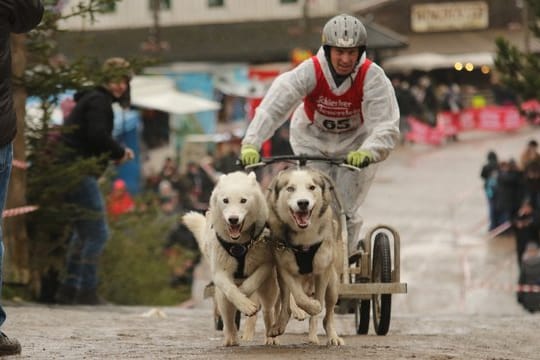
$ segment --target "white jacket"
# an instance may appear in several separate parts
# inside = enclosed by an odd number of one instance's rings
[[[289,117],[291,111],[295,110],[291,119],[290,141],[294,152],[332,157],[345,157],[349,151],[363,149],[371,151],[375,161],[384,160],[396,144],[399,138],[399,110],[393,87],[383,70],[377,64],[372,63],[367,72],[364,82],[362,109],[364,124],[352,131],[338,134],[325,131],[310,122],[304,111],[303,99],[316,87],[315,69],[312,59],[307,59],[297,67],[278,76],[273,82],[263,100],[256,110],[255,116],[249,125],[242,143],[253,145],[259,149],[264,141],[270,138],[274,133]],[[349,89],[361,65],[365,60],[364,54],[352,75],[342,83],[340,87],[336,86],[331,74],[322,46],[316,55],[320,63],[325,77],[332,91],[337,95],[343,94]]]

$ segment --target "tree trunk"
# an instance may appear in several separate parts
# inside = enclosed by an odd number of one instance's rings
[[[26,284],[30,281],[29,260],[29,244],[24,214],[4,219],[4,228],[3,236],[5,247],[4,281],[10,283]],[[27,95],[23,87],[14,85],[14,91],[13,96],[15,109],[17,117],[17,124],[18,130],[17,135],[13,144],[14,150],[14,159],[25,162],[26,161],[25,150],[25,140],[24,136],[25,128],[25,107]],[[26,174],[25,170],[18,167],[13,167],[10,184],[8,190],[6,205],[6,209],[10,209],[26,205]],[[25,35],[18,35],[12,34],[11,39],[12,61],[12,72],[14,77],[19,77],[23,75],[26,67]]]

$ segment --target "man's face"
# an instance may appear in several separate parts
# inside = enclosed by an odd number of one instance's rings
[[[347,75],[353,72],[354,67],[357,62],[359,58],[359,48],[348,48],[330,47],[330,57],[331,63],[334,69],[338,75]]]
[[[120,98],[126,91],[128,87],[128,79],[124,78],[120,78],[122,79],[116,79],[112,81],[111,81],[107,84],[107,88],[116,99]]]

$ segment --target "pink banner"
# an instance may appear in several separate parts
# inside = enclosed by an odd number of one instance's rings
[[[441,144],[446,138],[454,136],[462,132],[472,130],[507,131],[515,131],[523,126],[527,123],[515,106],[488,106],[480,109],[466,109],[458,113],[448,112],[439,112],[437,115],[437,123],[435,127],[426,124],[415,118],[411,117],[408,120],[410,127],[410,131],[406,134],[406,139],[413,142],[435,145]],[[535,108],[536,104],[530,104],[530,108]]]

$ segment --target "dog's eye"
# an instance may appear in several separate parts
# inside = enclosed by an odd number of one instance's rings
[[[295,188],[292,186],[288,186],[286,189],[287,192],[294,192]]]
[[[228,204],[229,203],[229,199],[227,198],[223,198],[223,203]]]
[[[240,202],[241,204],[245,204],[247,201],[247,199],[245,198],[241,198]]]
[[[310,185],[308,189],[311,191],[314,191],[316,188],[316,186],[314,185]]]

